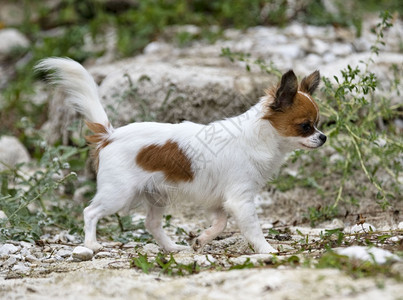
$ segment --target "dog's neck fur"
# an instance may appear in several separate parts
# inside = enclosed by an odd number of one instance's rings
[[[261,177],[261,184],[266,184],[266,182],[276,176],[279,169],[284,161],[286,154],[294,150],[289,145],[285,138],[279,135],[275,129],[268,120],[262,119],[267,109],[265,103],[269,100],[266,96],[244,113],[237,116],[233,117],[207,125],[219,124],[227,129],[225,132],[226,136],[233,139],[232,145],[227,147],[227,151],[225,151],[224,155],[233,155],[234,149],[240,149],[246,155],[256,168]]]

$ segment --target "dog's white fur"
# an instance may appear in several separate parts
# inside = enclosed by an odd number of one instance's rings
[[[197,205],[205,207],[213,217],[212,226],[203,232],[197,239],[193,247],[197,251],[219,235],[226,227],[228,213],[234,217],[242,233],[257,253],[272,253],[276,251],[265,239],[259,224],[253,201],[256,194],[269,180],[275,176],[283,162],[286,154],[304,145],[314,149],[322,144],[319,137],[320,133],[315,127],[315,133],[308,137],[286,137],[279,135],[270,122],[262,119],[266,109],[264,105],[270,95],[263,98],[254,106],[242,115],[205,125],[188,122],[177,124],[164,124],[151,122],[131,124],[115,129],[111,126],[99,99],[97,86],[91,76],[80,64],[69,59],[51,58],[39,62],[36,69],[54,70],[54,82],[61,86],[68,94],[67,102],[84,115],[87,121],[104,125],[107,130],[104,138],[111,141],[108,146],[100,150],[97,183],[97,192],[90,205],[84,210],[85,228],[85,247],[97,250],[102,247],[96,240],[96,224],[100,218],[135,206],[140,202],[144,202],[148,209],[145,226],[162,248],[166,251],[176,251],[187,248],[176,244],[164,233],[161,225],[164,207],[177,201],[192,201]],[[145,146],[154,144],[162,145],[169,140],[176,142],[193,164],[194,180],[178,182],[166,182],[163,172],[149,172],[136,165],[135,155]]]

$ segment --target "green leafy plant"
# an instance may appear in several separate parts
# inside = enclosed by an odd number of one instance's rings
[[[149,273],[150,271],[154,271],[159,270],[160,272],[169,276],[181,276],[195,274],[200,272],[200,266],[195,262],[187,264],[178,263],[175,259],[171,253],[168,257],[162,253],[158,253],[156,257],[150,261],[146,254],[144,255],[140,254],[136,257],[132,258],[131,262],[131,266],[139,268],[145,273]]]
[[[364,68],[348,66],[342,73],[342,78],[335,76],[336,85],[332,84],[329,78],[323,78],[325,86],[325,94],[328,100],[323,106],[323,115],[327,118],[326,131],[329,137],[330,146],[343,158],[334,164],[329,164],[328,171],[341,175],[340,185],[337,192],[333,206],[336,207],[340,200],[348,200],[342,195],[347,180],[353,180],[355,170],[361,169],[367,180],[377,191],[376,198],[383,209],[389,206],[391,199],[395,199],[400,192],[398,177],[402,170],[402,165],[397,158],[403,149],[402,137],[395,136],[391,130],[387,130],[387,126],[377,126],[377,121],[384,123],[399,115],[399,104],[391,105],[389,97],[381,96],[378,92],[378,81],[374,73],[369,70],[373,60],[371,56],[366,62],[361,62]],[[375,32],[377,36],[377,40],[371,49],[374,56],[379,53],[379,47],[384,44],[382,40],[385,29],[391,26],[391,15],[387,13],[381,13],[381,21],[377,26]],[[385,176],[389,177],[390,183],[380,179]],[[399,93],[399,90],[391,90],[390,93]]]
[[[255,266],[250,260],[250,258],[248,258],[241,264],[232,264],[229,269],[229,270],[233,270],[246,269],[254,268]]]
[[[390,97],[399,97],[400,91],[396,84],[392,84],[392,88],[388,91],[389,96],[383,95],[375,74],[371,70],[371,65],[375,56],[379,54],[380,48],[384,45],[383,38],[385,30],[392,26],[391,20],[392,16],[385,12],[380,14],[381,20],[374,30],[377,38],[371,49],[372,55],[367,61],[361,61],[362,67],[348,67],[341,71],[342,77],[334,76],[334,83],[327,77],[322,78],[324,84],[323,99],[317,102],[321,107],[321,115],[324,119],[323,126],[325,132],[329,138],[326,147],[330,147],[334,153],[334,159],[330,160],[329,155],[320,150],[304,154],[305,161],[300,163],[298,176],[283,176],[273,182],[280,190],[284,191],[296,186],[313,187],[325,198],[334,200],[332,204],[324,206],[320,209],[309,208],[307,215],[312,225],[338,215],[337,207],[341,201],[355,205],[359,205],[360,194],[371,190],[375,199],[384,210],[390,205],[390,200],[397,201],[402,192],[399,177],[402,171],[401,155],[403,148],[402,137],[396,134],[391,123],[393,119],[401,115],[402,104],[390,104]],[[261,71],[279,76],[282,75],[275,66],[265,64],[262,60],[252,59],[249,54],[235,53],[224,47],[221,55],[227,57],[232,61],[241,61],[249,72],[252,65],[257,65]],[[323,182],[330,179],[334,180],[331,189],[326,192],[323,187]],[[290,160],[292,164],[298,162],[303,152],[297,151]],[[321,170],[310,170],[308,178],[306,174],[306,166],[319,165]],[[394,82],[400,82],[400,75],[395,66],[393,70],[396,77]],[[354,190],[348,189],[347,186],[354,186]]]
[[[319,222],[330,220],[338,216],[338,210],[337,206],[320,206],[316,207],[309,207],[307,212],[306,217],[310,222],[311,226],[313,227]]]
[[[7,218],[1,219],[0,240],[12,239],[32,241],[38,240],[43,233],[45,227],[54,226],[74,232],[81,232],[81,227],[71,216],[67,211],[76,211],[83,208],[76,204],[73,210],[73,204],[69,202],[62,204],[61,195],[58,191],[61,187],[67,192],[73,179],[77,177],[76,173],[71,169],[71,165],[82,153],[86,159],[87,150],[68,146],[50,146],[40,138],[38,132],[31,129],[31,135],[27,139],[35,144],[36,151],[41,153],[37,166],[26,163],[19,164],[14,168],[1,162],[6,168],[0,172],[0,209],[6,214]],[[25,126],[31,127],[29,121],[25,120]],[[77,167],[82,169],[82,165]]]

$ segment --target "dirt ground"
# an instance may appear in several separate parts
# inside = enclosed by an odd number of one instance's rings
[[[8,268],[3,265],[0,270],[0,299],[127,299],[131,298],[142,299],[309,299],[397,299],[403,295],[403,284],[395,279],[381,276],[362,278],[354,278],[337,269],[321,269],[287,265],[274,265],[273,255],[255,255],[239,232],[231,217],[225,232],[204,249],[203,253],[183,252],[172,255],[176,262],[188,266],[193,264],[201,267],[194,275],[174,276],[165,274],[158,268],[151,269],[149,274],[131,265],[132,259],[140,254],[147,254],[149,260],[154,259],[161,250],[158,245],[132,242],[124,243],[103,241],[104,248],[89,261],[77,261],[69,254],[79,243],[71,242],[60,236],[52,241],[30,247],[30,253],[41,257],[29,263],[29,269]],[[281,234],[276,238],[270,237],[269,242],[276,248],[281,247],[282,251],[275,259],[286,260],[292,255],[315,258],[323,253],[324,249],[316,248],[311,251],[297,253],[302,235],[307,235],[310,242],[320,239],[320,235],[327,229],[343,226],[346,233],[351,226],[345,224],[351,222],[341,218],[321,224],[322,228],[310,228],[306,223],[301,226],[286,226],[288,234]],[[191,241],[177,233],[177,228],[182,228],[189,232],[194,232],[209,225],[199,212],[187,206],[182,213],[171,211],[173,216],[166,231],[178,241]],[[293,219],[289,215],[274,213],[270,215],[268,211],[273,203],[270,193],[264,192],[256,202],[261,218],[262,227],[267,237],[274,218],[285,224]],[[372,219],[373,223],[383,230],[392,228],[385,213],[382,223],[378,218]],[[395,270],[403,270],[403,264],[398,262],[389,266]],[[394,231],[394,239],[402,241],[402,232]],[[255,268],[242,268],[230,270],[233,266],[245,266],[252,263]],[[22,253],[27,244],[19,245],[16,241],[15,246],[22,247],[17,253]],[[138,220],[144,218],[141,213],[132,217]]]

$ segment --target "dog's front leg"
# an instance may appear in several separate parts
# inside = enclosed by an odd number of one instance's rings
[[[241,231],[244,236],[253,247],[256,253],[274,253],[279,252],[271,246],[265,239],[261,228],[259,222],[253,201],[254,197],[250,195],[244,195],[241,197],[233,196],[228,199],[225,203],[225,207],[229,213],[233,215]]]

